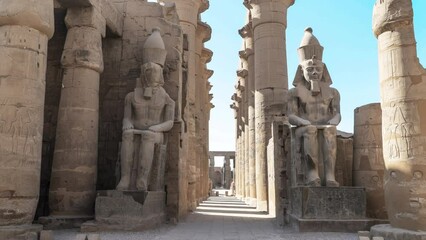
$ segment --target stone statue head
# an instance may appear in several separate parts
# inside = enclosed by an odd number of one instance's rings
[[[322,62],[323,50],[324,49],[320,44],[318,40],[312,33],[313,32],[312,28],[306,28],[300,46],[298,50],[299,59],[300,63],[296,72],[296,75],[294,79],[293,84],[295,86],[302,84],[306,86],[311,86],[310,90],[317,91],[319,86],[317,82],[322,82],[328,85],[332,85],[332,81],[327,68],[325,64]]]
[[[141,83],[143,88],[150,87],[156,87],[163,86],[164,83],[163,70],[162,66],[153,62],[149,62],[144,64],[141,66]]]

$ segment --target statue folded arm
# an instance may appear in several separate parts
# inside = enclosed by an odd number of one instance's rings
[[[339,92],[335,89],[333,87],[333,99],[331,109],[332,107],[332,113],[336,113],[335,114],[328,122],[328,124],[332,125],[336,125],[335,126],[339,124],[341,120],[340,107],[340,96]]]
[[[149,130],[156,132],[165,132],[170,130],[173,126],[174,122],[174,117],[175,103],[167,94],[166,100],[164,118],[164,122],[161,123],[153,126],[149,127]]]
[[[132,122],[132,111],[131,100],[133,95],[132,93],[128,93],[125,99],[125,104],[123,121],[123,125],[122,129],[123,131],[131,129],[134,129],[134,126]]]
[[[296,89],[293,89],[289,91],[288,108],[287,110],[289,119],[289,123],[293,125],[300,126],[304,126],[311,125],[311,122],[298,116],[298,98],[295,93]]]

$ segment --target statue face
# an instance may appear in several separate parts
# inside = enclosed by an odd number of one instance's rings
[[[322,78],[324,69],[324,65],[321,61],[314,59],[310,59],[312,60],[307,60],[303,62],[301,64],[304,77],[307,81],[320,81]]]
[[[144,75],[142,79],[146,79],[145,80],[144,84],[148,85],[145,87],[153,87],[162,86],[164,82],[162,73],[163,71],[162,67],[160,65],[151,62],[144,64],[142,67],[142,75]]]

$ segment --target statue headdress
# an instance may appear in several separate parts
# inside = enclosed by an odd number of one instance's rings
[[[318,60],[322,62],[323,52],[324,48],[320,44],[318,40],[312,33],[314,31],[309,27],[305,29],[305,31],[300,46],[297,51],[298,51],[299,59],[300,63],[301,63],[307,60],[311,60],[313,61]],[[303,67],[299,64],[293,83],[294,86],[304,82],[304,78],[302,68]],[[325,64],[324,63],[323,75],[321,81],[331,85],[332,83],[331,77]]]
[[[324,48],[321,46],[318,40],[312,33],[313,32],[312,28],[308,27],[309,28],[306,28],[299,48],[298,49],[299,61],[302,62],[306,60],[311,59],[315,56],[317,60],[318,60],[322,61],[323,51]]]
[[[167,53],[164,42],[161,36],[159,28],[153,28],[152,33],[147,39],[143,47],[143,55],[142,64],[148,63],[149,62],[153,62],[160,65],[164,68]]]

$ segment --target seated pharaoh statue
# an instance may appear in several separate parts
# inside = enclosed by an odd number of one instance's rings
[[[288,109],[289,123],[295,126],[292,139],[294,148],[293,151],[300,155],[302,170],[304,173],[304,184],[308,186],[321,186],[336,187],[340,185],[335,179],[336,145],[336,125],[338,125],[341,119],[340,110],[340,97],[338,91],[330,86],[332,81],[326,66],[322,61],[323,48],[313,34],[311,28],[307,28],[298,51],[299,59],[300,63],[297,70],[293,84],[296,87],[289,90]]]
[[[154,29],[152,33],[146,41],[143,47],[143,64],[141,67],[141,74],[137,81],[135,91],[127,94],[125,100],[121,154],[121,178],[116,190],[130,190],[132,174],[136,175],[136,181],[135,185],[137,190],[144,191],[148,190],[151,171],[153,165],[155,153],[156,145],[160,144],[164,144],[164,132],[168,131],[173,127],[175,103],[166,92],[162,86],[164,85],[163,70],[167,53],[159,29]],[[132,171],[135,167],[136,166],[137,171]],[[135,138],[139,138],[137,142]]]

